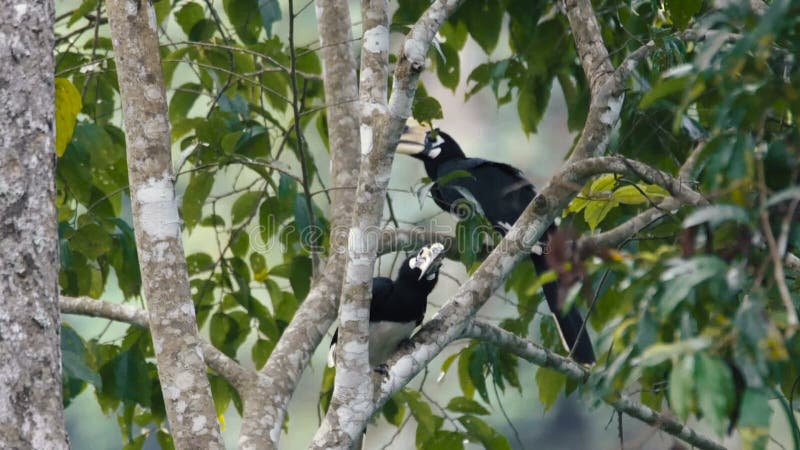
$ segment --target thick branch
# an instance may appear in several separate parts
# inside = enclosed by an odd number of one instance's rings
[[[395,148],[406,120],[410,115],[418,78],[425,65],[425,59],[430,43],[443,22],[458,6],[460,2],[439,0],[432,4],[406,37],[395,72],[392,97],[386,105],[389,37],[388,26],[388,1],[379,0],[362,3],[363,34],[361,82],[361,124],[360,128],[362,160],[356,196],[355,222],[350,230],[347,264],[345,271],[339,320],[339,340],[336,376],[331,404],[324,421],[313,441],[312,448],[347,448],[355,441],[372,413],[372,394],[367,339],[372,272],[378,249],[376,240],[367,238],[379,226]]]
[[[566,170],[572,171],[574,177],[581,178],[603,173],[612,173],[637,177],[649,183],[656,184],[666,189],[674,197],[681,202],[697,206],[709,204],[707,200],[701,195],[695,191],[685,182],[665,172],[661,171],[641,162],[621,157],[598,157],[587,159],[570,164]]]
[[[663,200],[657,205],[642,212],[618,226],[603,232],[593,235],[581,237],[578,242],[579,253],[583,254],[590,253],[587,249],[596,249],[610,247],[616,247],[663,217],[680,206],[680,202],[671,196]]]
[[[614,69],[610,61],[608,51],[603,41],[599,25],[592,6],[590,0],[563,0],[562,6],[569,21],[573,37],[584,72],[589,82],[590,90],[594,94],[598,91],[601,85],[605,83],[608,77],[613,73]]]
[[[220,449],[224,447],[217,420],[199,338],[180,232],[180,222],[174,189],[171,161],[171,142],[155,17],[151,3],[134,0],[108,0],[107,7],[123,110],[134,226],[144,293],[150,315],[150,323],[160,380],[171,430],[177,449],[199,448]]]
[[[389,7],[387,0],[364,0],[362,4],[362,23],[363,29],[360,86],[359,90],[361,112],[360,116],[361,168],[356,191],[354,221],[349,232],[347,256],[339,316],[339,326],[334,387],[330,405],[323,424],[315,436],[310,448],[350,448],[359,437],[363,424],[368,420],[372,394],[368,350],[368,326],[373,268],[377,253],[377,243],[369,237],[370,231],[379,228],[394,153],[382,140],[383,120],[386,115],[386,98],[388,89]]]
[[[351,46],[352,39],[349,3],[343,0],[316,0],[316,7],[324,72],[323,78],[326,104],[331,105],[326,109],[331,158],[331,178],[332,182],[330,214],[332,220],[331,255],[320,278],[315,281],[310,291],[281,337],[260,374],[270,382],[258,386],[258,401],[246,402],[239,444],[239,449],[277,448],[287,407],[303,371],[334,319],[345,265],[347,234],[341,231],[349,228],[353,211],[354,190],[337,188],[356,185],[359,168],[359,147],[358,106],[353,100],[358,97],[355,59]]]
[[[464,337],[474,338],[495,344],[516,355],[536,365],[558,371],[571,379],[582,383],[586,381],[589,375],[589,371],[578,363],[549,351],[529,341],[491,324],[475,320],[464,331]],[[717,450],[724,450],[723,446],[706,437],[699,434],[683,424],[623,395],[603,399],[613,408],[628,415],[660,429],[700,449]]]
[[[59,301],[59,306],[62,314],[71,314],[102,318],[137,325],[145,328],[149,328],[147,316],[147,311],[128,305],[84,297],[68,297],[60,296]],[[230,382],[240,393],[256,374],[243,368],[235,361],[210,344],[205,341],[201,341],[201,347],[207,364],[221,376]]]

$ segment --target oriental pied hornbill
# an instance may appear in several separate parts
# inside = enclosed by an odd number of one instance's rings
[[[379,367],[388,359],[401,343],[408,340],[415,328],[422,323],[427,305],[427,297],[437,284],[439,271],[445,252],[444,246],[438,242],[422,247],[418,253],[406,259],[401,265],[396,280],[384,277],[373,277],[369,324],[369,362],[372,367]],[[338,333],[338,328],[333,335],[328,363],[333,366]]]
[[[457,206],[466,200],[477,202],[486,217],[497,231],[504,235],[536,195],[534,187],[524,176],[521,171],[509,165],[477,158],[468,158],[451,136],[436,129],[422,135],[421,130],[407,128],[396,151],[423,161],[428,177],[435,182],[430,193],[437,205],[445,211],[454,212]],[[574,307],[564,312],[558,298],[557,284],[552,282],[543,286],[545,298],[555,318],[563,343],[568,350],[575,349],[572,353],[575,360],[585,364],[595,363],[595,357],[591,342],[585,330],[578,336],[583,320],[578,310]],[[547,258],[534,248],[531,257],[538,274],[548,270]],[[452,176],[442,185],[436,182],[458,171],[466,172],[470,176]],[[472,195],[473,199],[465,199],[465,191]],[[553,231],[553,226],[548,233]]]

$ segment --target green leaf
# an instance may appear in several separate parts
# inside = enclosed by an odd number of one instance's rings
[[[470,440],[475,440],[481,443],[486,449],[495,450],[511,450],[510,445],[505,437],[481,419],[468,415],[458,417],[458,421],[463,425],[466,430]]]
[[[214,262],[210,255],[203,253],[196,253],[189,255],[186,259],[188,272],[190,276],[206,271],[211,270],[214,264]]]
[[[100,369],[103,382],[103,389],[104,393],[110,394],[121,400],[127,400],[135,402],[148,408],[151,404],[152,381],[149,368],[142,353],[135,346],[120,353],[111,361]]]
[[[665,361],[685,355],[690,355],[710,347],[713,343],[712,339],[705,337],[697,337],[672,343],[656,343],[646,348],[639,359],[636,363],[644,367],[650,367],[658,365]]]
[[[549,98],[541,98],[534,90],[533,86],[526,85],[520,88],[518,98],[517,108],[522,128],[527,136],[537,131],[537,127],[542,118],[546,108]]]
[[[470,34],[473,38],[487,54],[491,53],[496,46],[498,41],[503,21],[502,19],[504,10],[499,3],[489,0],[472,0],[469,5],[461,10],[459,15],[463,17]]]
[[[765,450],[769,441],[769,431],[771,419],[773,412],[771,405],[769,403],[769,396],[763,391],[758,389],[748,388],[744,393],[742,397],[737,428],[741,436],[744,450]]]
[[[469,363],[472,352],[472,347],[467,347],[459,354],[458,365],[458,372],[459,384],[465,397],[470,398],[474,397],[475,387],[471,380],[469,372]]]
[[[727,268],[727,264],[719,258],[715,256],[701,255],[681,263],[663,272],[659,280],[666,282],[662,288],[662,294],[657,304],[658,314],[664,320],[680,303],[686,299],[693,288],[703,282],[725,272]]]
[[[711,357],[701,353],[697,355],[695,377],[699,408],[703,415],[710,423],[718,435],[723,435],[728,428],[729,416],[734,406],[735,389],[732,375],[728,366],[717,357]]]
[[[480,344],[475,346],[469,356],[468,373],[472,384],[484,400],[489,403],[488,393],[486,383],[486,373],[484,369],[486,365],[487,361],[486,346]]]
[[[200,220],[203,206],[214,184],[214,173],[203,171],[193,172],[183,196],[182,207],[182,216],[187,228],[190,232],[197,224]]]
[[[740,207],[735,205],[713,205],[700,208],[685,218],[682,224],[683,228],[690,228],[707,222],[713,229],[727,221],[733,221],[739,223],[746,224],[750,223],[747,211]]]
[[[422,428],[427,435],[433,435],[439,428],[435,417],[432,412],[430,405],[421,398],[421,394],[417,392],[405,389],[402,396],[408,406],[418,425],[418,428]]]
[[[672,368],[669,379],[669,387],[668,396],[671,408],[680,419],[685,421],[694,409],[695,385],[695,355],[688,355],[681,359],[679,363]]]
[[[232,207],[231,212],[232,217],[231,219],[233,225],[239,224],[249,217],[255,212],[263,193],[251,191],[252,192],[246,192],[237,198]]]
[[[237,34],[244,43],[249,45],[256,44],[258,40],[260,29],[262,25],[260,17],[259,6],[256,0],[223,0],[223,6],[226,13]]]
[[[268,276],[268,272],[267,268],[266,261],[263,255],[259,253],[252,253],[250,256],[250,266],[253,273],[253,279],[256,281],[261,282],[265,280]]]
[[[398,399],[392,396],[384,405],[382,409],[382,413],[387,422],[397,427],[401,426],[405,416],[405,405]]]
[[[619,202],[611,198],[607,200],[590,200],[584,209],[584,219],[589,226],[590,230],[594,231],[603,220],[615,207],[619,206]]]
[[[566,378],[562,373],[546,368],[541,367],[537,369],[536,378],[540,401],[543,405],[546,411],[550,409],[554,404],[559,394],[565,386],[566,382]]]
[[[461,21],[454,23],[451,21],[445,21],[442,25],[439,32],[445,39],[447,43],[457,50],[462,50],[466,42],[468,31],[466,25]]]
[[[652,106],[658,101],[666,98],[678,93],[683,92],[687,89],[688,85],[692,80],[689,76],[685,76],[676,77],[672,77],[661,79],[642,97],[638,106],[641,109],[646,109]]]
[[[159,429],[156,434],[157,440],[162,450],[175,450],[175,448],[172,436],[166,431],[162,429]],[[170,3],[166,0],[162,0],[162,3]]]
[[[419,98],[420,97],[415,98],[412,108],[412,114],[414,119],[421,123],[432,123],[433,120],[444,118],[441,105],[435,98],[426,96]]]
[[[289,281],[296,298],[301,301],[306,297],[310,289],[310,285],[312,272],[312,263],[310,258],[300,254],[292,259]]]
[[[452,46],[445,42],[439,45],[439,49],[442,55],[438,55],[436,61],[436,73],[439,80],[444,86],[455,92],[460,79],[460,66],[459,55],[456,49]]]
[[[82,254],[91,259],[95,259],[107,253],[111,250],[113,242],[112,238],[108,232],[100,225],[93,223],[89,223],[76,231],[71,237],[69,242],[70,248],[74,251]]]
[[[270,341],[262,339],[258,339],[252,348],[251,355],[254,363],[257,370],[261,370],[265,364],[272,351],[274,348],[274,343]]]
[[[61,330],[61,344],[63,371],[64,378],[75,378],[93,384],[98,390],[102,390],[102,380],[97,372],[92,369],[87,363],[87,355],[85,346],[83,340],[71,326],[62,323]]]
[[[83,107],[80,93],[77,89],[68,79],[59,77],[55,79],[55,120],[56,128],[55,147],[56,153],[59,157],[63,155],[73,135],[78,115]]]
[[[189,112],[200,94],[202,93],[202,87],[196,83],[185,83],[176,89],[169,103],[169,116],[171,124],[187,117]]]
[[[234,255],[241,258],[245,256],[248,252],[250,248],[249,241],[249,235],[247,231],[242,228],[234,233],[231,237],[230,247]]]
[[[625,185],[614,191],[612,195],[612,199],[622,204],[635,205],[648,204],[652,202],[656,202],[668,196],[669,192],[657,185],[650,185],[639,183],[635,185]]]
[[[191,33],[193,27],[199,22],[205,19],[205,13],[203,8],[200,4],[193,2],[188,2],[181,7],[175,14],[176,21],[188,37]]]
[[[139,450],[143,449],[145,443],[149,434],[150,433],[145,433],[140,435],[133,439],[124,446],[123,445],[122,450]]]
[[[451,411],[468,414],[487,415],[491,413],[479,403],[477,401],[464,397],[455,397],[451,399],[446,408]]]
[[[230,357],[235,357],[236,353],[236,347],[231,345],[234,341],[239,332],[237,322],[226,314],[217,312],[211,316],[209,332],[211,343]]]
[[[454,431],[444,430],[438,430],[432,437],[423,444],[421,448],[424,450],[464,450],[464,436],[460,433]]]
[[[216,375],[210,374],[209,379],[212,395],[215,405],[215,411],[218,416],[223,415],[229,406],[231,400],[233,388],[224,378]]]
[[[687,27],[693,15],[697,14],[700,10],[702,6],[702,0],[666,0],[665,4],[667,11],[669,11],[672,21],[678,29],[683,30]]]
[[[277,22],[282,18],[280,6],[278,0],[258,0],[258,8],[262,23],[267,34],[268,39],[272,37],[272,27],[273,23]]]

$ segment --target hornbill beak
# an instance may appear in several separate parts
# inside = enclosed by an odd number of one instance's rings
[[[396,151],[399,153],[409,155],[416,155],[422,153],[426,150],[425,145],[426,130],[422,127],[418,126],[405,126],[404,131],[398,143]]]
[[[422,247],[416,258],[415,267],[419,269],[421,273],[418,279],[420,280],[424,277],[437,272],[445,255],[445,249],[443,244],[437,242],[430,245]]]

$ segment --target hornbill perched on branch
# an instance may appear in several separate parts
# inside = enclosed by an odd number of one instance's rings
[[[465,201],[475,201],[496,230],[504,236],[536,195],[534,187],[524,176],[521,171],[509,165],[477,158],[467,158],[459,146],[451,136],[436,129],[422,135],[421,130],[407,129],[396,152],[413,156],[423,162],[428,176],[434,183],[430,192],[437,205],[445,211],[456,212],[456,208]],[[563,342],[576,361],[586,364],[595,363],[595,357],[591,342],[585,330],[578,336],[584,321],[576,307],[564,312],[558,297],[558,287],[554,281],[543,286],[545,298],[555,318]],[[532,250],[531,257],[537,271],[540,275],[548,269],[546,258],[538,245]],[[447,182],[436,182],[446,178]],[[555,229],[552,225],[548,234]]]
[[[395,280],[385,277],[373,277],[369,324],[369,362],[372,367],[380,367],[403,342],[407,341],[416,327],[422,323],[427,305],[427,297],[434,288],[438,280],[439,269],[445,254],[445,247],[438,242],[422,247],[418,253],[407,258],[401,265]],[[332,366],[334,362],[336,344],[338,336],[338,328],[333,335],[328,363]]]

